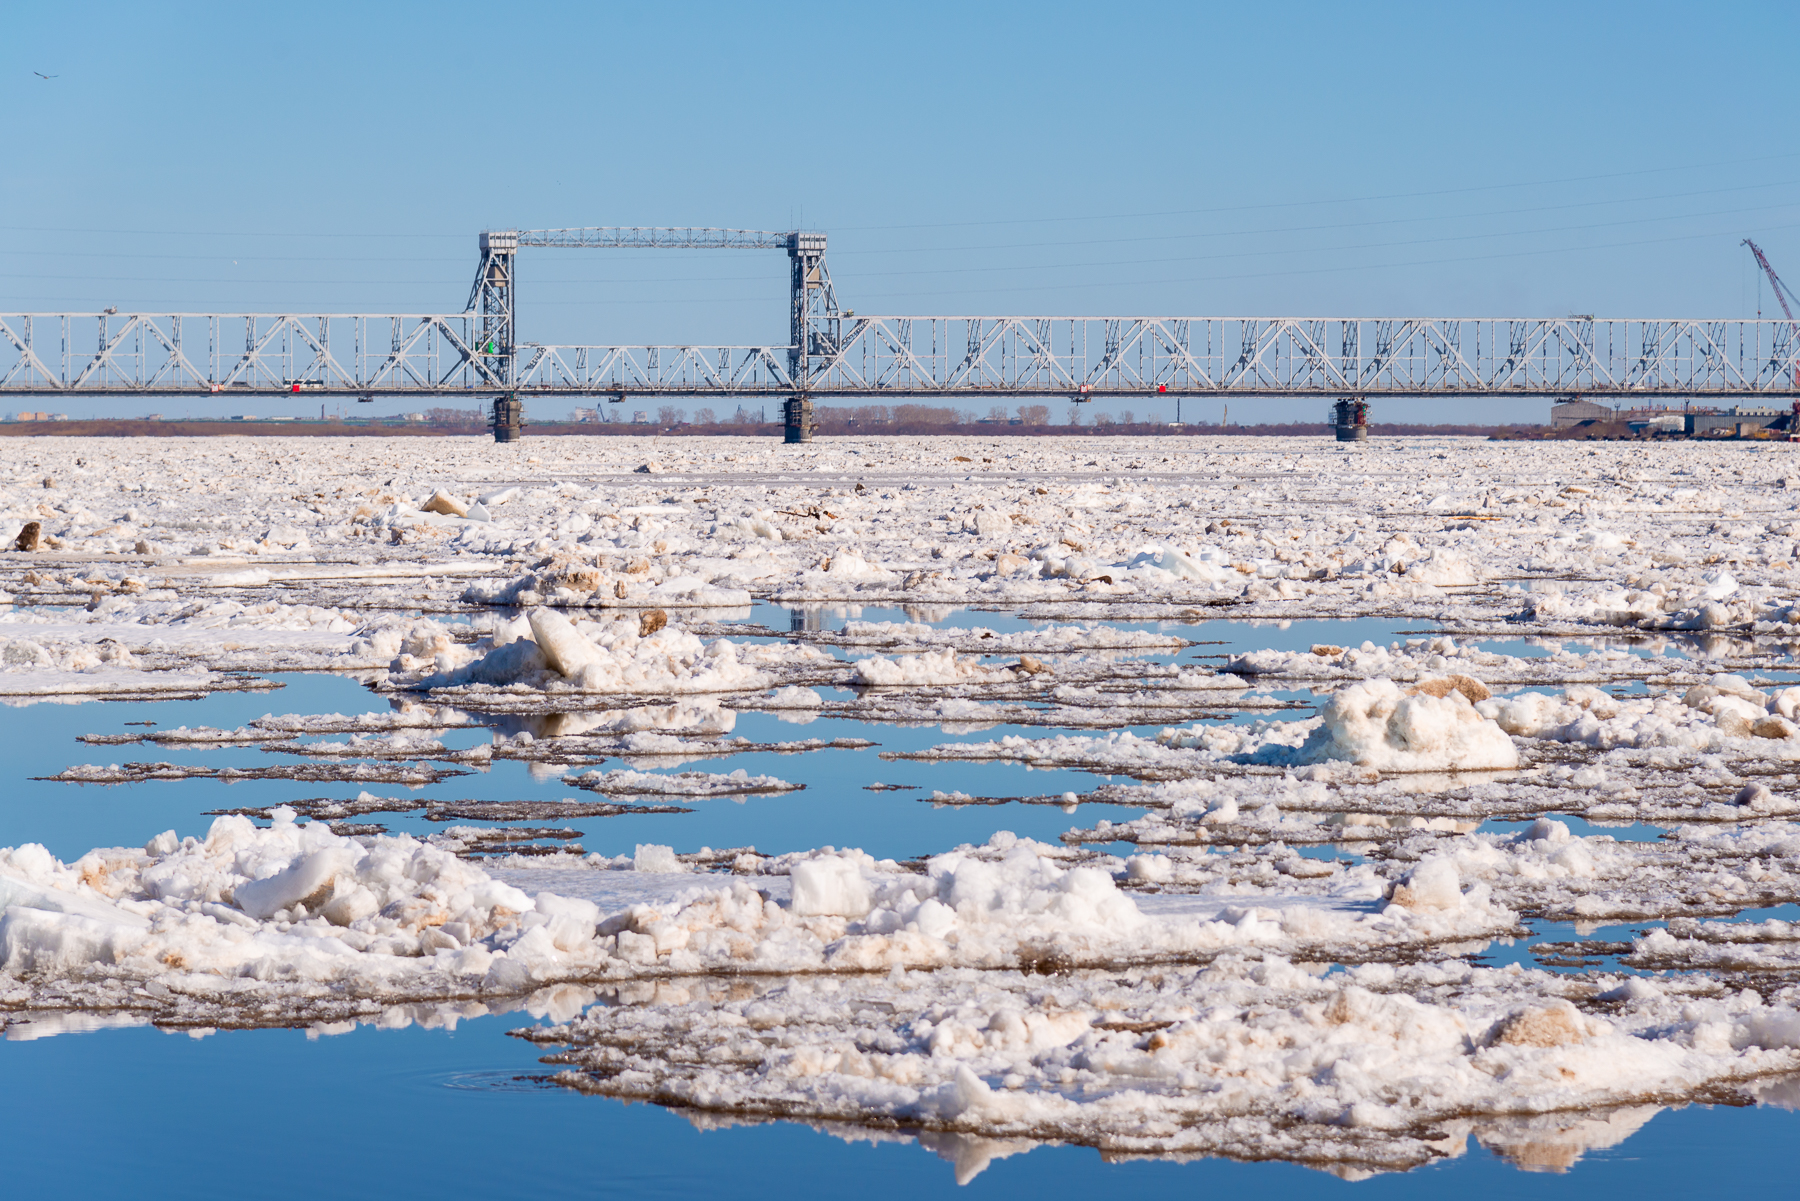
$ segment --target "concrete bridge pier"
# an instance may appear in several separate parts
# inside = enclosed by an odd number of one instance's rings
[[[1367,418],[1369,406],[1361,397],[1339,399],[1335,405],[1335,435],[1338,442],[1361,442],[1368,440],[1368,429]]]
[[[788,444],[810,443],[813,439],[816,425],[812,403],[809,397],[801,395],[790,398],[784,402],[784,441]]]
[[[495,443],[508,443],[520,440],[524,423],[523,404],[516,397],[509,395],[496,398],[493,403],[490,422]]]

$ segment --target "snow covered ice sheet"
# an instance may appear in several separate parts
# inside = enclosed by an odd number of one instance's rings
[[[583,608],[678,609],[683,597],[729,608],[757,598],[896,603],[1074,603],[1113,611],[1227,607],[1242,616],[1402,614],[1476,624],[1513,616],[1548,630],[1637,628],[1793,632],[1783,588],[1792,577],[1796,528],[1788,468],[1776,447],[1660,447],[1654,461],[1572,445],[1452,441],[1355,447],[1255,447],[1196,437],[1172,444],[1031,439],[964,466],[952,461],[960,443],[933,439],[763,447],[732,440],[686,439],[666,474],[636,474],[639,447],[616,439],[558,439],[536,448],[525,479],[496,480],[492,449],[466,440],[409,440],[404,453],[380,442],[259,439],[222,449],[160,439],[101,448],[37,438],[0,495],[0,520],[39,521],[55,548],[29,557],[8,553],[4,589],[21,605],[79,604],[93,624],[351,632],[368,608],[451,607],[458,598]],[[488,495],[481,521],[422,511],[440,490],[468,502]]]

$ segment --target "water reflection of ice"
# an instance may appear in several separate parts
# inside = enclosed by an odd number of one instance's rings
[[[1491,1120],[1478,1126],[1471,1132],[1480,1144],[1524,1170],[1538,1172],[1565,1172],[1589,1152],[1618,1146],[1634,1135],[1666,1107],[1656,1105],[1619,1108],[1602,1114],[1554,1114]]]

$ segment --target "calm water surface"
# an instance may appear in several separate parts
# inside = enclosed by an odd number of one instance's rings
[[[179,1179],[182,1197],[791,1197],[810,1194],[908,1198],[957,1190],[953,1150],[861,1137],[848,1141],[801,1125],[781,1123],[704,1129],[665,1109],[581,1096],[544,1084],[533,1048],[504,1034],[531,1021],[517,1013],[463,1021],[453,1030],[364,1028],[325,1038],[287,1030],[221,1032],[200,1038],[139,1027],[0,1045],[0,1143],[8,1195],[157,1195],[155,1182]],[[687,763],[681,769],[772,774],[808,787],[791,795],[686,802],[694,813],[575,820],[585,850],[620,855],[647,841],[685,850],[753,844],[765,854],[831,844],[898,858],[939,851],[1007,829],[1049,842],[1069,827],[1136,816],[1139,809],[1084,804],[1073,814],[1046,805],[933,806],[932,789],[998,797],[1086,792],[1101,776],[1000,764],[887,762],[877,752],[1055,731],[1005,725],[968,733],[827,719],[796,726],[763,714],[741,714],[734,733],[756,740],[870,737],[880,748],[786,756],[758,752]],[[1618,1147],[1592,1152],[1565,1174],[1529,1174],[1473,1144],[1461,1159],[1355,1183],[1292,1164],[1108,1162],[1084,1147],[1042,1147],[994,1161],[960,1190],[966,1196],[1247,1192],[1275,1198],[1354,1194],[1367,1197],[1710,1196],[1722,1181],[1751,1196],[1790,1195],[1800,1123],[1791,1109],[1690,1107],[1661,1113]],[[356,787],[265,781],[76,786],[30,780],[74,764],[158,760],[240,766],[288,761],[253,749],[81,745],[78,734],[127,732],[126,722],[233,727],[266,713],[354,713],[385,708],[385,700],[338,676],[292,675],[278,693],[223,694],[192,702],[38,705],[0,710],[5,790],[0,793],[0,845],[39,841],[65,860],[97,845],[137,845],[164,829],[203,834],[208,809],[357,793]],[[1208,644],[1157,659],[1185,661],[1248,649],[1391,642],[1417,624],[1395,621],[1144,624]],[[490,770],[419,789],[369,788],[380,795],[503,800],[586,797],[557,779],[502,760]],[[824,611],[805,618],[813,628],[840,629],[844,620],[910,620],[898,610]],[[962,612],[936,622],[1008,631],[1035,625],[1004,614]],[[396,832],[441,829],[413,815],[375,815]],[[1491,962],[1529,960],[1524,943],[1490,948]],[[785,630],[787,611],[758,605],[752,620]],[[486,730],[461,730],[444,739],[453,748],[487,741]],[[867,792],[872,781],[917,785],[918,791]],[[1569,940],[1571,928],[1546,924],[1538,937]],[[1654,837],[1644,826],[1613,836]]]

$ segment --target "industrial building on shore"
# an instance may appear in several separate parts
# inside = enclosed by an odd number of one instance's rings
[[[1745,434],[1758,430],[1774,428],[1787,429],[1795,411],[1791,408],[1762,405],[1741,405],[1730,408],[1693,406],[1671,407],[1615,408],[1575,398],[1552,405],[1551,426],[1558,430],[1590,423],[1625,424],[1635,432],[1657,433],[1661,432],[1701,435],[1716,433]]]

